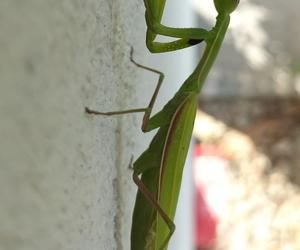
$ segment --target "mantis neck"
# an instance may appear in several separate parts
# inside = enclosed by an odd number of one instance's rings
[[[207,43],[206,47],[204,51],[203,56],[200,61],[192,75],[194,79],[196,79],[197,86],[197,90],[198,94],[200,92],[204,82],[205,81],[210,70],[214,62],[222,44],[224,37],[228,27],[230,21],[230,17],[229,14],[219,14],[217,17],[217,21],[215,27],[210,31],[211,35],[211,37],[206,41]]]

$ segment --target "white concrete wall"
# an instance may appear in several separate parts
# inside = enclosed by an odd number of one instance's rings
[[[140,115],[130,115],[126,117],[90,117],[83,112],[85,105],[101,110],[113,110],[146,105],[148,96],[136,96],[136,87],[143,88],[144,93],[151,92],[152,83],[143,84],[143,75],[129,61],[129,52],[130,44],[135,46],[137,59],[143,63],[145,27],[143,16],[144,8],[142,2],[131,0],[124,1],[118,0],[1,0],[0,5],[0,250],[39,250],[68,249],[73,250],[128,249],[132,207],[135,196],[135,188],[131,180],[131,171],[127,169],[131,156],[140,145],[135,143],[140,135]]]

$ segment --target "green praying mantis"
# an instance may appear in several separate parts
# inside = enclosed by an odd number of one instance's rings
[[[239,0],[214,0],[214,4],[217,11],[216,24],[210,31],[198,28],[177,28],[167,27],[161,24],[161,20],[166,0],[143,0],[146,9],[145,16],[147,27],[146,43],[149,50],[153,53],[159,53],[177,50],[192,46],[204,41],[206,45],[203,55],[199,63],[174,96],[163,108],[160,112],[151,117],[151,112],[164,77],[163,73],[137,63],[133,60],[131,50],[131,60],[136,66],[153,72],[159,75],[158,82],[148,107],[112,112],[101,112],[85,108],[86,112],[93,115],[113,115],[140,112],[144,112],[142,127],[143,133],[158,129],[149,146],[133,164],[133,179],[138,187],[138,191],[133,214],[131,234],[131,250],[161,250],[166,249],[169,241],[175,229],[173,221],[179,194],[183,169],[191,138],[197,107],[197,97],[215,60],[222,43],[230,21],[230,15],[237,7]],[[161,35],[176,38],[175,41],[163,43],[154,41],[157,35]]]

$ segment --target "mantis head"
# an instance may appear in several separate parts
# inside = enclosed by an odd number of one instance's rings
[[[228,13],[228,14],[234,11],[238,5],[239,4],[239,0],[214,0],[214,3],[216,8],[219,14],[220,13]]]

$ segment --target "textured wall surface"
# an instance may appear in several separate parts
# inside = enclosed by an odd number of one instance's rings
[[[135,106],[139,99],[134,96],[135,85],[139,84],[142,77],[129,61],[129,49],[131,44],[135,45],[136,51],[144,42],[144,34],[143,5],[135,1],[103,0],[23,0],[5,0],[0,2],[0,176],[0,246],[1,250],[106,249],[128,249],[129,241],[131,211],[134,198],[134,187],[131,180],[131,172],[127,167],[135,147],[135,142],[139,132],[140,116],[132,115],[126,117],[90,117],[83,112],[85,105],[102,110],[112,110]],[[139,106],[145,105],[143,97]]]

